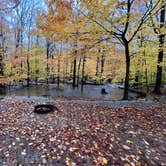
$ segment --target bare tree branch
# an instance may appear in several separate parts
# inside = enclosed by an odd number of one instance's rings
[[[138,26],[129,40],[129,42],[131,42],[140,29],[143,24],[149,19],[149,16],[153,15],[151,13],[155,10],[158,5],[160,1],[161,0],[158,0],[154,6],[152,6],[154,7],[150,9],[148,8],[142,17],[139,25]],[[154,13],[155,14],[157,11]]]
[[[130,14],[131,4],[130,0],[127,0],[127,14],[125,26],[123,34],[124,37],[126,33],[129,25]]]
[[[20,3],[20,0],[17,1],[12,3],[14,4],[14,5],[10,7],[0,8],[0,11],[3,12],[10,10],[12,10],[16,8],[17,8]]]

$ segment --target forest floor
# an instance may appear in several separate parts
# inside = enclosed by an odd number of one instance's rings
[[[117,165],[124,166],[159,165],[166,166],[166,104],[157,103],[153,102],[139,105],[130,102],[117,105],[104,105],[96,101],[89,103],[88,99],[85,101],[78,100],[78,101],[58,99],[57,101],[50,101],[50,103],[58,107],[58,111],[46,114],[37,114],[33,112],[35,104],[36,106],[40,102],[33,100],[20,100],[8,97],[0,100],[0,165],[7,165],[11,166],[20,165],[38,165],[77,166],[85,166],[106,165],[110,166]]]

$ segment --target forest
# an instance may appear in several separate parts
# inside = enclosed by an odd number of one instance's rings
[[[117,2],[111,1],[107,3],[92,1],[70,1],[45,1],[10,1],[8,2],[1,0],[0,21],[1,32],[0,37],[0,51],[0,64],[1,84],[9,84],[23,82],[28,86],[33,82],[37,82],[57,83],[58,85],[62,82],[72,83],[73,87],[80,85],[82,86],[87,82],[99,84],[108,82],[115,83],[122,83],[125,87],[123,99],[128,99],[128,90],[130,86],[143,86],[147,88],[147,93],[149,85],[154,85],[153,93],[157,94],[161,94],[160,87],[166,83],[166,62],[164,57],[165,15],[164,1],[142,1],[138,2],[132,1],[127,3],[124,1]]]
[[[165,155],[166,149],[165,140],[166,90],[166,62],[165,51],[166,17],[165,10],[166,4],[165,0],[0,0],[0,130],[0,165],[40,165],[81,166],[106,165],[110,166],[117,165],[127,166],[166,165]]]

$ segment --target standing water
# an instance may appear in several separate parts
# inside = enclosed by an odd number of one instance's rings
[[[84,85],[84,90],[85,91],[81,92],[81,89],[76,87],[76,88],[73,89],[72,85],[68,84],[63,84],[61,90],[58,90],[56,84],[49,84],[48,86],[44,84],[39,84],[41,85],[32,85],[29,87],[20,88],[16,88],[8,89],[6,93],[6,96],[19,96],[30,97],[35,96],[44,97],[48,97],[54,99],[55,99],[59,96],[85,98],[96,98],[102,100],[119,100],[122,98],[123,94],[123,90],[118,87],[121,85],[114,84],[96,85]],[[138,95],[134,93],[129,93],[130,98],[133,99],[137,97],[138,97]],[[102,94],[101,91],[102,87],[103,88],[106,90],[107,94]]]

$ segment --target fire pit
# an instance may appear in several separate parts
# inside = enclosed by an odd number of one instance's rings
[[[58,107],[53,106],[55,105],[45,104],[39,104],[41,105],[36,105],[34,109],[34,112],[37,113],[43,114],[46,113],[52,112],[59,109],[56,108]]]

